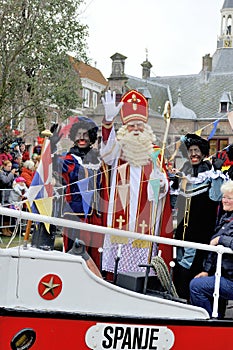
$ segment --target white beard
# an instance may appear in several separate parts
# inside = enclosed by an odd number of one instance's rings
[[[150,126],[145,123],[144,132],[137,132],[139,135],[135,135],[134,131],[129,133],[126,126],[122,126],[117,133],[117,138],[121,146],[122,153],[121,158],[126,161],[131,165],[138,167],[148,164],[151,158],[150,156],[153,151],[153,143],[155,140],[155,136]]]

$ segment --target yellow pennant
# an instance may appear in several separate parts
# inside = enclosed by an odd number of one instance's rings
[[[202,131],[203,129],[202,128],[196,131],[195,132],[196,135],[201,136]]]

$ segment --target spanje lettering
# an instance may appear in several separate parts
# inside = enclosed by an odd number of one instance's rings
[[[148,349],[152,350],[156,350],[157,348],[158,335],[159,329],[153,328],[146,328],[116,327],[109,326],[105,327],[103,335],[105,339],[102,341],[102,345],[103,349],[137,349],[144,350]]]

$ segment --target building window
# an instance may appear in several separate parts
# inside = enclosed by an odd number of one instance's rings
[[[88,89],[84,89],[83,92],[83,107],[89,107],[90,105],[90,91]]]
[[[94,110],[97,106],[98,100],[97,102],[98,94],[95,92],[93,92],[93,108]]]
[[[226,102],[221,102],[220,105],[220,111],[221,113],[225,113],[228,112],[228,103]]]
[[[212,139],[209,141],[210,147],[210,155],[215,155],[217,151],[222,151],[229,143],[229,142],[228,138],[217,138],[219,139],[215,138],[217,139]]]

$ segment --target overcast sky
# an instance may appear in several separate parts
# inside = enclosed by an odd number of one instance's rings
[[[127,57],[125,64],[125,74],[141,77],[142,68],[141,64],[146,58],[146,50],[148,50],[148,60],[152,63],[151,76],[162,76],[186,74],[197,74],[201,69],[203,56],[208,53],[212,56],[217,46],[217,37],[220,33],[221,15],[220,11],[225,0],[106,0],[86,0],[86,4],[82,6],[81,21],[89,26],[88,55],[91,60],[91,64],[101,70],[106,79],[110,76],[112,63],[111,56],[117,52]]]

